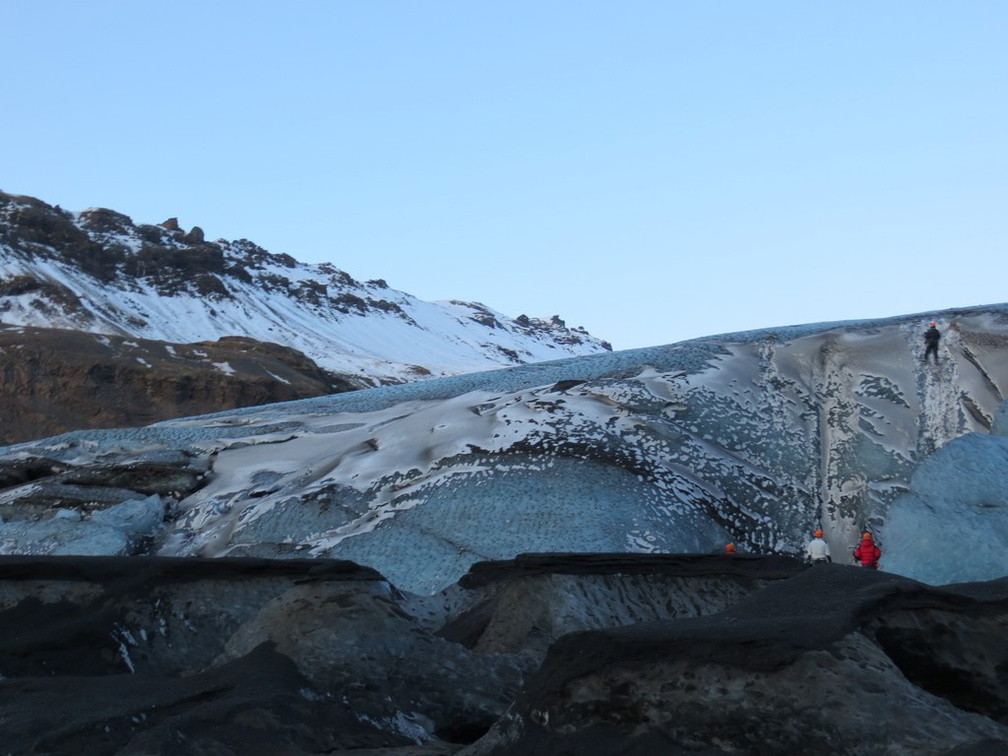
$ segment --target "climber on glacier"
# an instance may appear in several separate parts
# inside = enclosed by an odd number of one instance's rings
[[[928,356],[933,353],[936,366],[938,362],[938,345],[941,335],[936,326],[936,322],[931,322],[928,329],[924,332],[924,338],[926,345],[926,349],[924,354],[923,361],[927,362]]]
[[[813,564],[824,564],[832,561],[829,546],[823,538],[823,532],[821,528],[814,531],[814,537],[809,543],[807,547],[807,556],[809,561]]]
[[[881,556],[881,549],[874,543],[871,533],[865,532],[859,545],[854,549],[853,554],[855,560],[859,561],[862,567],[877,569],[879,566],[878,561]]]

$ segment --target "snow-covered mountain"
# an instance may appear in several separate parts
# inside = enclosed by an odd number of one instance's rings
[[[286,255],[271,254],[247,240],[207,242],[198,226],[184,232],[173,218],[160,225],[134,224],[129,217],[105,208],[71,213],[33,198],[0,193],[0,324],[58,328],[181,343],[211,341],[230,336],[242,336],[295,348],[332,373],[360,377],[374,386],[608,351],[610,346],[579,328],[568,328],[561,319],[509,318],[477,302],[425,302],[378,281],[359,282],[330,264],[306,265]]]
[[[985,579],[1008,574],[1008,409],[1008,304],[884,320],[819,324],[720,336],[646,349],[607,353],[170,421],[135,430],[79,432],[6,449],[0,455],[0,542],[8,553],[135,553],[139,542],[166,556],[338,557],[372,567],[406,590],[430,594],[454,582],[477,560],[510,558],[522,552],[719,552],[729,540],[748,553],[800,555],[813,528],[821,524],[839,562],[845,561],[863,529],[869,528],[883,544],[883,568],[935,583]],[[923,328],[934,318],[942,331],[939,366],[923,362]],[[968,548],[942,548],[949,533],[968,538]]]

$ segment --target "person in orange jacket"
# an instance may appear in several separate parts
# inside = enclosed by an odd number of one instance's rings
[[[879,567],[878,561],[881,555],[881,549],[874,543],[871,533],[865,532],[859,545],[854,549],[853,553],[854,559],[860,561],[861,566],[876,569]]]

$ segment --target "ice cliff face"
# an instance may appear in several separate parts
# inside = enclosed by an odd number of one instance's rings
[[[994,422],[1008,387],[1008,305],[942,313],[940,367],[922,363],[924,329],[932,316],[805,326],[721,336],[662,347],[597,355],[160,423],[137,431],[77,433],[11,448],[0,458],[9,465],[54,460],[76,471],[127,467],[172,450],[207,472],[198,485],[165,497],[168,523],[153,536],[160,555],[335,557],[373,567],[402,589],[427,594],[454,583],[473,562],[541,551],[720,552],[728,540],[747,552],[800,554],[814,526],[822,525],[836,560],[845,563],[861,529],[870,528],[882,542],[884,568],[941,583],[1003,576],[1006,527],[1004,417]],[[910,535],[931,527],[930,517],[972,531],[971,544],[940,569]],[[37,474],[0,494],[0,507],[31,497],[45,503],[46,474]],[[7,551],[38,554],[38,544],[8,521]],[[953,469],[974,465],[971,492],[962,491]],[[968,512],[955,496],[969,498]]]
[[[608,351],[609,345],[579,328],[568,328],[561,318],[509,318],[479,303],[458,301],[426,302],[390,287],[382,280],[360,282],[330,264],[304,265],[287,255],[270,253],[247,240],[207,242],[198,226],[185,233],[174,219],[158,225],[134,224],[129,217],[104,208],[71,213],[33,198],[0,193],[0,324],[57,328],[186,344],[241,336],[297,349],[330,372],[361,379],[372,386]]]

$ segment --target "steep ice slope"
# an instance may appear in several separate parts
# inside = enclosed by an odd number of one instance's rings
[[[910,575],[928,556],[886,526],[892,504],[911,489],[917,464],[956,438],[987,438],[1008,387],[1008,305],[943,313],[940,369],[921,363],[925,317],[813,325],[722,336],[662,347],[579,358],[168,422],[134,432],[73,434],[8,450],[7,456],[47,456],[89,467],[169,447],[213,460],[207,486],[169,506],[175,522],[160,542],[160,554],[343,557],[374,567],[402,589],[430,593],[455,581],[473,562],[533,551],[711,551],[731,540],[750,552],[800,553],[814,525],[821,524],[840,562],[864,527],[883,537],[883,568],[891,564]],[[964,552],[957,572],[929,575],[934,582],[970,579],[971,555]],[[989,528],[978,539],[1003,539],[1003,529]],[[1004,506],[983,514],[1004,522]]]

